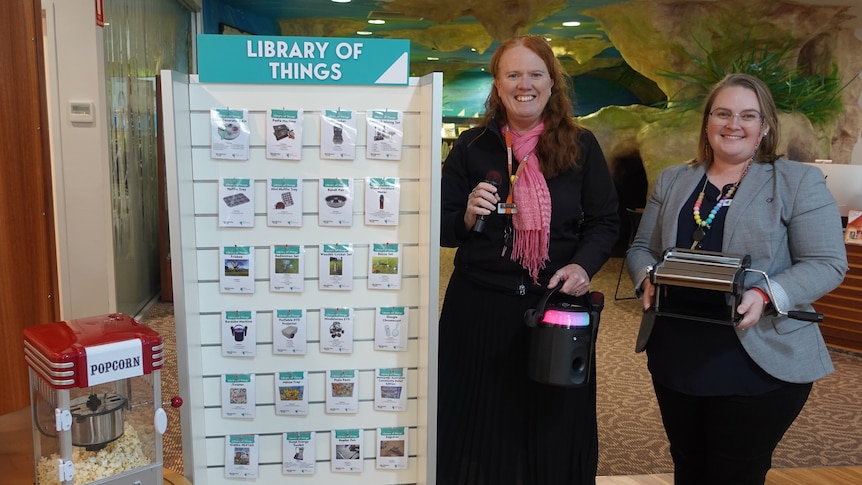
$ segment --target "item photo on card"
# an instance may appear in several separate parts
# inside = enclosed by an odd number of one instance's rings
[[[343,195],[330,195],[325,197],[325,201],[328,206],[334,208],[340,208],[344,206],[347,200],[347,197]]]
[[[250,199],[246,195],[242,193],[238,193],[223,197],[223,200],[228,207],[233,207],[250,202]]]
[[[218,128],[218,133],[222,139],[231,140],[238,138],[241,132],[241,128],[239,124],[232,122],[226,122],[223,127]]]
[[[281,140],[287,138],[294,139],[295,135],[294,131],[283,124],[273,126],[273,130],[276,140]]]
[[[281,330],[281,332],[285,337],[289,339],[293,339],[298,331],[298,327],[294,325],[288,325]]]

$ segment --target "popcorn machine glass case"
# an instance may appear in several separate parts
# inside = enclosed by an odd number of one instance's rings
[[[24,329],[24,351],[29,373],[36,485],[126,484],[133,485],[162,485],[162,437],[167,425],[166,413],[162,410],[160,372],[164,362],[162,338],[158,333],[122,313],[38,325]]]

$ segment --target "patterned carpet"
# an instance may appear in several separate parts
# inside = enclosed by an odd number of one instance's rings
[[[620,475],[666,473],[672,472],[672,463],[646,365],[646,355],[633,352],[641,311],[641,303],[637,300],[614,300],[613,296],[622,259],[613,257],[593,281],[593,289],[604,292],[606,299],[597,344],[598,408],[600,447],[599,475]],[[832,349],[831,354],[836,370],[833,374],[817,382],[805,407],[776,450],[773,460],[774,468],[799,468],[858,465],[862,464],[862,415],[860,405],[862,401],[862,355]],[[625,275],[620,293],[631,294],[632,287]]]
[[[622,258],[612,258],[593,281],[593,290],[604,293],[606,300],[597,346],[598,402],[600,457],[598,475],[603,476],[666,473],[673,471],[667,444],[646,366],[646,356],[633,351],[641,310],[637,300],[613,300]],[[815,384],[806,406],[777,449],[773,464],[775,468],[797,468],[862,465],[862,355],[836,350],[831,350],[836,372]],[[177,394],[176,357],[173,324],[173,304],[160,301],[150,308],[141,321],[160,332],[165,342],[167,363],[162,373],[163,401]],[[179,473],[183,470],[179,411],[168,409],[169,425],[164,441],[164,466]],[[452,250],[442,249],[441,254],[441,288],[445,288],[451,270]],[[625,276],[620,288],[620,295],[631,293],[631,285]]]
[[[162,337],[165,348],[165,364],[161,372],[162,396],[162,402],[168,402],[174,396],[179,395],[177,368],[176,364],[177,354],[174,322],[173,303],[159,301],[148,309],[143,317],[138,321],[157,331]],[[180,411],[169,406],[163,406],[168,416],[168,426],[163,438],[163,467],[183,475],[182,439]]]

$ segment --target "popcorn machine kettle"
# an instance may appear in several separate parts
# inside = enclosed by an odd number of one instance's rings
[[[24,352],[29,375],[36,485],[73,485],[96,484],[162,485],[162,436],[167,426],[167,415],[162,407],[160,371],[164,363],[163,342],[160,334],[123,314],[114,314],[37,325],[24,329]],[[183,400],[176,396],[169,404],[178,408]]]

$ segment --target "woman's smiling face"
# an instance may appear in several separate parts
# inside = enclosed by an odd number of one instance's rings
[[[548,68],[540,57],[530,49],[522,45],[517,45],[504,52],[500,59],[494,84],[501,100],[506,110],[506,115],[511,128],[520,132],[526,131],[534,127],[541,119],[543,111],[549,99],[553,82],[549,74]]]
[[[708,142],[714,154],[715,159],[721,162],[737,163],[750,160],[762,138],[768,130],[768,126],[764,124],[758,99],[756,94],[753,90],[739,86],[728,86],[718,92],[711,107],[707,129]]]

